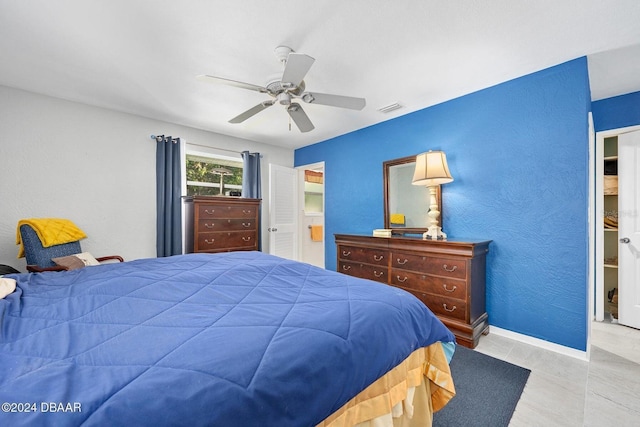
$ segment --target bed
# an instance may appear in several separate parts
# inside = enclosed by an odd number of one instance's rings
[[[66,272],[7,275],[17,283],[17,289],[0,301],[0,425],[106,425],[319,426],[337,427],[396,417],[408,419],[416,409],[411,400],[421,401],[427,416],[455,394],[445,354],[455,337],[421,302],[403,290],[258,252],[232,252],[221,254],[193,254],[88,267]]]

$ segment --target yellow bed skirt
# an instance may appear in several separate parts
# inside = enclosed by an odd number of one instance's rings
[[[455,389],[442,344],[438,342],[429,346],[418,349],[397,366],[372,384],[323,421],[316,427],[394,427],[431,426],[433,413],[444,407],[455,394]]]

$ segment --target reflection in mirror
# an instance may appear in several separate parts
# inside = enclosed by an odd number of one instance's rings
[[[394,233],[422,233],[426,231],[429,225],[429,219],[427,214],[429,209],[429,192],[427,187],[411,185],[415,167],[415,155],[403,158],[383,162],[384,196],[384,217],[385,228],[392,229]],[[442,203],[439,185],[436,195],[442,213]],[[440,215],[440,226],[442,221]]]

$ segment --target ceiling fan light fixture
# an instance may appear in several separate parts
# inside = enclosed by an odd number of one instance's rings
[[[283,92],[283,93],[278,94],[277,98],[278,102],[282,105],[290,105],[291,103],[291,97],[287,92]]]

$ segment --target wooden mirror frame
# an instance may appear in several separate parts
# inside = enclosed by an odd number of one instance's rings
[[[383,179],[384,201],[384,228],[391,229],[393,234],[422,234],[428,230],[428,223],[425,221],[425,227],[410,228],[406,227],[391,227],[390,222],[389,198],[391,189],[390,188],[390,168],[395,166],[404,165],[410,163],[415,163],[416,156],[414,155],[383,162]],[[436,195],[440,212],[440,215],[438,219],[440,227],[442,227],[443,209],[441,193],[441,186],[437,186]],[[426,213],[429,211],[429,194],[427,187],[423,187],[425,190],[424,202],[425,212],[425,220],[427,219]]]

